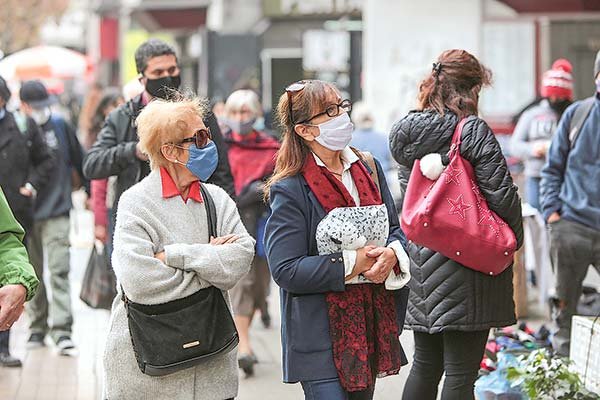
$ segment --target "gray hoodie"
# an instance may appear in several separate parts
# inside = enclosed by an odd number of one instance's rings
[[[548,148],[558,123],[558,115],[550,106],[548,100],[544,99],[537,105],[524,112],[521,116],[514,130],[511,141],[511,151],[514,156],[519,158],[524,162],[525,168],[524,174],[528,177],[532,177],[539,178],[541,170],[545,163],[546,157],[539,158],[534,155],[534,147],[538,144],[545,144]]]

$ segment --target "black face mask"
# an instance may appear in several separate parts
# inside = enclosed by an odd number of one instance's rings
[[[561,99],[563,100],[551,101],[549,100],[550,107],[557,113],[559,117],[560,117],[572,102],[570,100],[566,99]]]
[[[148,93],[154,97],[166,99],[172,95],[173,91],[177,90],[181,84],[181,80],[179,75],[174,76],[169,76],[161,78],[155,79],[151,79],[147,78],[145,88]]]

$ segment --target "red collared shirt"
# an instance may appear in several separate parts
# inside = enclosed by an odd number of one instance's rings
[[[203,201],[200,191],[200,185],[199,181],[195,181],[190,185],[187,198],[184,198],[183,194],[179,192],[177,187],[172,178],[168,172],[164,167],[160,167],[160,171],[162,187],[162,198],[169,198],[174,197],[179,195],[185,203],[190,199],[198,203],[202,203]]]

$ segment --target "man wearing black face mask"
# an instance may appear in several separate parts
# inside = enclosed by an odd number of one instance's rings
[[[136,118],[146,104],[156,98],[166,99],[180,87],[180,71],[174,47],[158,39],[150,39],[139,46],[135,53],[136,66],[140,81],[145,88],[144,92],[114,110],[108,117],[95,142],[84,159],[83,170],[88,179],[102,179],[117,175],[114,201],[112,206],[115,211],[121,194],[146,176],[150,170],[146,156],[140,151],[135,123]],[[226,154],[224,150],[222,136],[215,117],[211,112],[205,119],[204,124],[210,128],[213,139],[219,150],[219,163],[215,172],[208,181],[220,186],[232,196],[234,192],[233,183]]]
[[[525,198],[528,203],[541,212],[539,196],[540,172],[544,164],[549,146],[558,123],[563,113],[573,100],[573,84],[571,72],[573,67],[566,59],[559,59],[554,62],[551,69],[545,72],[543,76],[541,88],[542,101],[537,105],[529,109],[522,114],[515,128],[511,144],[513,155],[519,158],[524,162],[526,179]]]

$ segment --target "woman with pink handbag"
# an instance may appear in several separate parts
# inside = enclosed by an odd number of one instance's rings
[[[403,399],[436,399],[440,378],[445,371],[445,379],[441,399],[446,400],[466,400],[474,398],[473,387],[484,351],[490,328],[507,326],[515,323],[511,259],[513,252],[521,246],[523,237],[520,199],[497,140],[485,121],[477,117],[479,94],[483,86],[491,83],[491,72],[472,55],[464,50],[447,50],[440,55],[431,72],[419,85],[418,110],[410,113],[393,126],[390,136],[391,152],[400,166],[399,174],[403,197],[402,226],[411,242],[408,249],[411,265],[410,292],[406,324],[414,332],[415,350],[413,365],[404,390]],[[489,249],[489,256],[476,251],[482,248]]]

